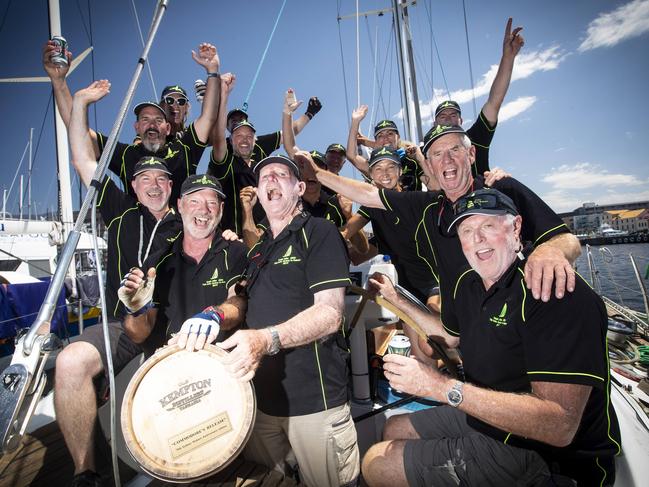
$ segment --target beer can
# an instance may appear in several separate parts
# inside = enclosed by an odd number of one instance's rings
[[[407,336],[399,334],[395,334],[388,344],[387,352],[390,354],[396,354],[406,356],[410,355],[411,346],[409,338]]]
[[[68,60],[66,56],[66,52],[68,44],[65,38],[61,36],[53,36],[51,41],[57,45],[57,49],[52,55],[50,59],[55,65],[64,66],[68,66]]]

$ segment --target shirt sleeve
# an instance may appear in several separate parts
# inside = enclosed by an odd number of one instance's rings
[[[261,135],[262,136],[257,137],[255,145],[259,152],[257,162],[262,159],[268,156],[279,148],[281,141],[281,133],[282,132],[278,131],[273,133]]]
[[[126,168],[123,162],[123,156],[129,146],[126,144],[118,141],[112,156],[109,162],[108,169],[120,178],[123,184],[125,184],[130,180],[129,176],[126,172]],[[100,153],[102,154],[109,137],[97,131],[97,141]]]
[[[179,141],[185,153],[185,157],[179,158],[179,160],[186,161],[187,167],[183,168],[186,172],[185,177],[196,174],[196,171],[204,151],[208,143],[200,141],[195,131],[194,123],[192,122],[184,132],[182,137]]]
[[[349,261],[345,245],[341,236],[336,227],[328,220],[312,218],[313,226],[307,237],[308,254],[305,268],[307,284],[312,293],[334,288],[345,287],[351,284],[349,277]]]
[[[474,175],[483,175],[485,171],[489,171],[489,148],[494,135],[497,124],[492,127],[481,110],[479,117],[467,131],[467,135],[476,149],[476,159],[473,168]]]
[[[326,219],[332,221],[336,226],[338,228],[342,227],[347,221],[343,214],[342,210],[339,204],[338,197],[335,195],[328,199],[327,204]]]
[[[592,291],[584,281],[579,278],[574,292],[568,293],[561,300],[553,296],[547,303],[535,299],[528,293],[524,302],[523,311],[523,323],[520,330],[524,347],[527,372],[530,381],[538,381],[576,383],[601,388],[606,388],[608,376],[606,340],[607,319],[604,305],[600,298]]]
[[[136,200],[119,189],[113,180],[109,176],[105,176],[104,180],[98,193],[97,206],[105,225],[109,228],[114,219],[122,215],[128,210],[136,206]]]
[[[229,247],[226,265],[228,269],[228,280],[225,287],[228,289],[240,279],[244,273],[248,264],[247,253],[248,249],[245,245],[239,242],[232,242]]]
[[[226,144],[226,152],[223,159],[220,161],[216,161],[214,158],[214,152],[210,150],[210,156],[208,166],[206,173],[215,177],[220,180],[224,178],[230,169],[231,168],[234,156],[233,154],[232,147],[228,141]]]
[[[569,233],[569,229],[563,221],[543,200],[527,187],[513,178],[503,178],[492,186],[507,195],[513,200],[519,212],[523,218],[521,235],[524,241],[532,242],[535,247],[555,236],[564,233]]]

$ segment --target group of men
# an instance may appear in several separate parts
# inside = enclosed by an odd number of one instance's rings
[[[576,277],[571,264],[580,253],[579,243],[547,205],[524,185],[498,171],[489,172],[488,152],[522,38],[508,19],[499,69],[479,118],[465,133],[458,103],[441,102],[422,145],[401,140],[396,124],[388,119],[377,123],[372,141],[358,131],[367,106],[354,111],[347,147],[331,143],[325,152],[300,150],[294,138],[323,107],[317,98],[310,98],[305,115],[293,119],[299,105],[289,89],[285,96],[281,131],[259,136],[244,110],[227,108],[236,76],[219,73],[220,60],[214,45],[203,43],[191,57],[206,70],[206,88],[199,117],[186,126],[189,98],[178,84],[164,88],[160,101],[139,103],[134,109],[137,138],[132,144],[118,143],[108,168],[122,181],[122,190],[109,177],[93,182],[97,161],[105,146],[105,136],[88,128],[87,107],[109,94],[110,82],[101,79],[72,96],[65,83],[66,68],[49,61],[56,46],[47,43],[42,58],[68,131],[73,164],[85,185],[99,185],[98,207],[108,230],[107,308],[110,320],[111,353],[117,372],[139,353],[149,354],[169,342],[193,351],[213,342],[228,350],[227,368],[237,379],[254,381],[259,411],[243,456],[281,472],[296,467],[301,481],[309,486],[358,485],[362,464],[349,404],[347,331],[343,314],[350,258],[357,263],[379,252],[390,254],[402,284],[433,309],[441,309],[441,319],[408,307],[383,275],[370,280],[375,289],[412,316],[446,346],[461,348],[466,382],[439,375],[425,343],[412,343],[416,358],[385,356],[385,376],[397,389],[449,402],[432,413],[393,417],[386,425],[383,442],[372,447],[363,460],[362,474],[368,485],[495,484],[525,478],[524,485],[552,485],[563,477],[608,486],[614,479],[614,454],[619,451],[619,431],[609,400],[606,356],[588,362],[592,348],[571,356],[576,347],[605,347],[598,298]],[[54,398],[57,418],[75,464],[74,485],[100,485],[93,450],[97,404],[106,398],[106,357],[101,330],[92,327],[57,356]],[[370,181],[362,182],[338,176],[347,157]],[[195,174],[201,154],[212,145],[207,175]],[[594,303],[588,316],[574,316],[575,303]],[[556,341],[592,333],[590,342],[570,341],[560,347]],[[369,243],[361,227],[371,220],[376,238]],[[373,149],[368,158],[359,154],[358,144]],[[283,144],[289,157],[270,154]],[[355,216],[351,211],[351,200],[363,205]]]

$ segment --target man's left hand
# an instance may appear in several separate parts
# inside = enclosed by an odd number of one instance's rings
[[[320,101],[317,97],[311,97],[309,100],[306,112],[305,114],[311,119],[320,111],[322,107],[322,103]]]
[[[493,168],[492,170],[484,172],[484,177],[485,181],[484,182],[485,186],[491,187],[494,183],[504,178],[511,177],[511,174],[500,168]]]
[[[528,289],[531,289],[535,299],[540,299],[545,302],[549,301],[551,296],[553,283],[555,288],[555,295],[559,300],[564,296],[566,289],[571,293],[575,287],[575,272],[570,263],[560,250],[550,245],[542,244],[537,247],[530,255],[525,266],[525,279]]]
[[[411,394],[421,397],[431,397],[438,400],[444,400],[444,393],[448,379],[440,373],[436,369],[425,364],[413,356],[409,357],[396,354],[387,354],[383,357],[384,363],[383,368],[385,376],[389,380],[390,386],[394,389],[407,394]]]
[[[233,377],[243,382],[252,380],[264,354],[268,348],[268,342],[263,330],[239,330],[230,337],[217,345],[224,349],[228,350],[232,349],[228,355],[225,361],[226,368]]]

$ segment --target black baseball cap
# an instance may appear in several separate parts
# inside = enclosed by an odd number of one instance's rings
[[[301,179],[300,171],[298,166],[294,161],[287,157],[282,155],[278,155],[274,156],[270,156],[265,158],[260,161],[252,168],[258,180],[259,174],[262,168],[270,164],[277,163],[282,164],[288,167],[294,174],[298,179]]]
[[[230,110],[227,115],[226,120],[228,120],[234,115],[239,113],[244,115],[246,120],[248,119],[248,115],[246,111],[245,111],[241,108],[235,108],[231,110]]]
[[[452,109],[458,112],[459,115],[461,115],[461,110],[459,104],[456,102],[451,100],[447,100],[438,105],[435,111],[435,119],[441,111],[447,109]]]
[[[374,149],[371,154],[369,161],[369,166],[370,168],[377,163],[383,160],[389,160],[394,162],[399,165],[401,165],[401,159],[397,151],[386,146],[378,149]]]
[[[134,113],[137,117],[139,116],[139,112],[144,108],[150,106],[156,108],[162,113],[163,117],[167,120],[166,114],[164,110],[158,103],[150,101],[146,101],[138,104],[134,107]]]
[[[213,176],[205,174],[201,175],[193,175],[186,178],[181,187],[181,197],[191,193],[205,189],[210,189],[217,193],[222,200],[226,199],[226,196],[219,181]]]
[[[171,172],[168,168],[166,162],[162,159],[157,157],[151,156],[147,156],[139,159],[139,161],[135,164],[132,179],[143,172],[151,170],[156,170],[164,172],[169,175],[171,175]]]
[[[427,151],[430,147],[434,141],[445,135],[452,133],[457,133],[461,134],[466,135],[465,131],[461,126],[457,125],[443,125],[435,124],[425,135],[424,140],[424,144],[422,148],[422,153],[426,154]]]
[[[187,93],[183,88],[178,85],[169,85],[171,86],[166,86],[163,90],[161,96],[161,100],[163,100],[167,95],[174,94],[178,94],[185,98],[186,99],[188,99]]]
[[[326,162],[325,155],[319,151],[315,150],[314,150],[309,153],[318,167],[325,169],[327,168]]]
[[[389,120],[381,120],[374,128],[374,139],[381,132],[387,130],[393,130],[397,132],[397,134],[399,134],[398,129],[396,125],[393,121]]]
[[[249,127],[253,130],[252,131],[256,133],[256,131],[252,123],[251,123],[246,120],[243,120],[234,125],[234,126],[231,131],[231,135],[232,134],[238,129],[245,126]]]
[[[340,152],[344,154],[346,153],[346,149],[345,148],[342,144],[336,143],[331,143],[327,148],[325,153],[333,151],[336,152]]]
[[[499,215],[510,214],[515,216],[520,214],[511,198],[497,190],[490,188],[484,188],[475,191],[458,199],[453,206],[454,218],[449,227],[449,231],[461,220],[466,217],[473,215]]]

